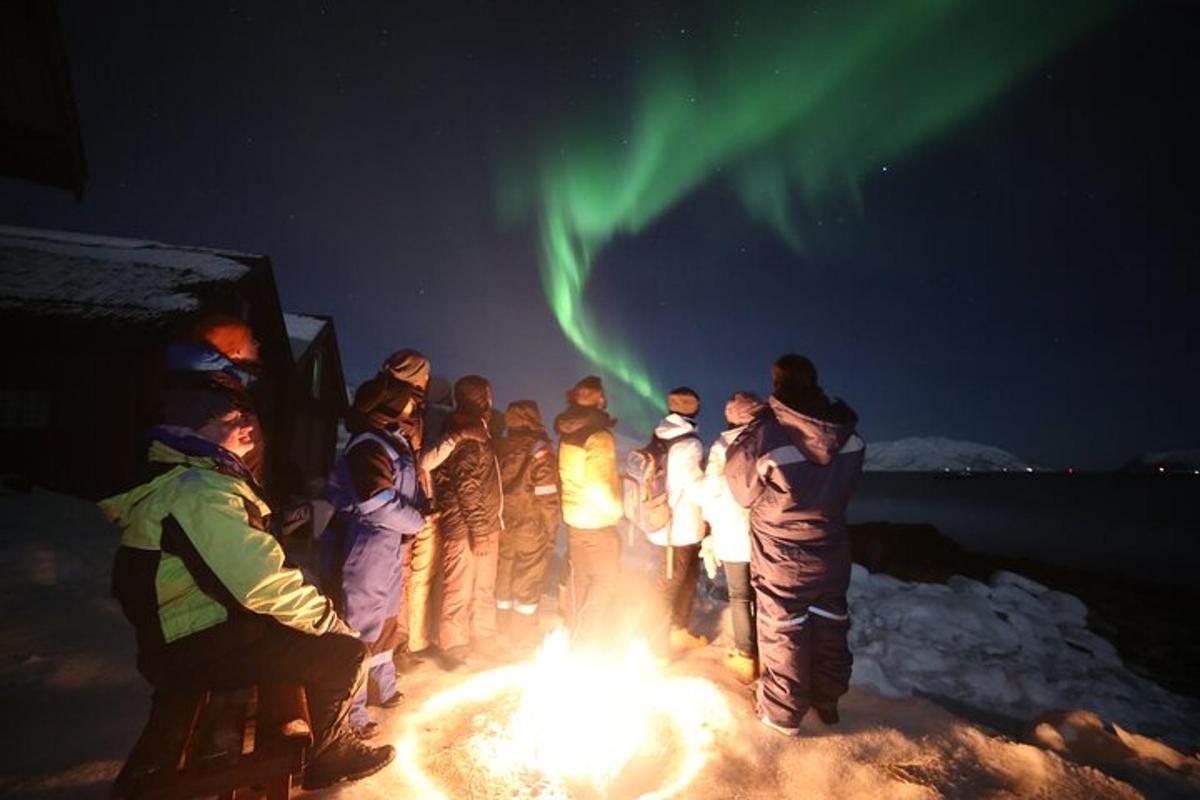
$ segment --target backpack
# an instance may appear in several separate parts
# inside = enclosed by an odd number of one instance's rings
[[[698,437],[697,433],[691,432],[666,441],[654,435],[645,447],[633,450],[627,455],[623,485],[623,497],[624,515],[632,524],[647,534],[660,530],[668,526],[671,520],[667,480],[667,464],[669,451],[674,444]]]

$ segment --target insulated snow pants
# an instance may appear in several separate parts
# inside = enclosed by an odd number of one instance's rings
[[[351,636],[332,634],[317,636],[301,632],[266,618],[248,614],[235,616],[225,623],[185,637],[164,647],[154,655],[153,684],[158,692],[179,689],[232,689],[247,688],[260,683],[299,683],[305,688],[314,737],[310,759],[321,754],[329,744],[349,734],[345,729],[351,700],[365,684],[367,649],[361,641]]]
[[[499,553],[498,534],[494,533],[476,541],[473,548],[466,536],[443,541],[441,548],[442,583],[440,619],[438,629],[439,646],[443,650],[468,645],[473,641],[492,639],[497,635],[495,588]]]
[[[524,616],[536,615],[554,543],[552,533],[545,531],[539,521],[534,520],[506,528],[500,535],[499,556],[496,584],[497,607],[502,610],[511,610]]]
[[[783,540],[754,531],[752,535],[752,578],[757,600],[757,634],[762,673],[758,693],[759,711],[777,725],[796,728],[810,706],[832,706],[848,689],[853,659],[846,640],[850,624],[846,594],[849,585],[851,561],[849,541],[845,534],[816,541]]]
[[[748,656],[757,656],[757,643],[754,626],[755,612],[755,598],[750,579],[750,562],[727,562],[722,563],[728,590],[734,642],[735,648],[742,654]]]
[[[399,639],[407,644],[408,652],[419,653],[431,645],[432,610],[431,593],[436,570],[439,540],[435,521],[428,521],[414,537],[407,537],[402,547],[403,591],[400,611],[397,618]]]
[[[592,529],[584,529],[567,526],[568,564],[569,577],[565,583],[575,634],[584,639],[598,639],[603,637],[606,625],[611,622],[611,613],[616,586],[620,576],[620,536],[615,526]]]
[[[370,687],[382,701],[391,697],[396,693],[396,674],[393,659],[393,649],[396,643],[395,618],[399,611],[402,586],[402,537],[394,533],[387,533],[365,528],[352,522],[332,532],[342,537],[339,549],[343,554],[339,570],[334,570],[333,575],[340,576],[340,584],[326,587],[338,610],[348,624],[357,631],[370,650],[369,669]],[[356,728],[366,725],[370,720],[366,709],[367,691],[365,686],[354,699],[350,712],[350,724]]]
[[[651,545],[656,552],[656,571],[654,592],[658,607],[655,613],[659,615],[654,626],[656,633],[655,639],[661,639],[663,645],[670,628],[688,628],[697,587],[700,562],[699,554],[701,545],[697,544],[679,545],[669,548],[663,546]],[[671,578],[667,578],[667,567],[668,553],[672,561]]]

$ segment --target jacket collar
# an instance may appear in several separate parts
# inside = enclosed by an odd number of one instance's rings
[[[658,439],[669,440],[674,439],[689,433],[694,433],[697,429],[697,423],[692,419],[677,413],[670,413],[656,426],[654,434]]]
[[[150,430],[150,444],[148,460],[154,463],[169,465],[181,465],[213,470],[243,480],[261,497],[263,492],[253,474],[241,459],[231,452],[200,436],[191,428],[161,425]]]

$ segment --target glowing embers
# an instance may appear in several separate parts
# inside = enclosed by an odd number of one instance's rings
[[[664,674],[643,644],[634,642],[622,654],[572,650],[565,632],[551,633],[532,662],[480,673],[432,697],[415,713],[400,744],[400,763],[414,765],[413,782],[423,797],[520,798],[547,800],[554,798],[666,798],[676,795],[694,779],[714,752],[717,736],[732,727],[732,718],[719,689],[704,679]]]

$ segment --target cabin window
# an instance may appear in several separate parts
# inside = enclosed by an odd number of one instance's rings
[[[321,396],[322,370],[322,352],[319,350],[314,353],[312,364],[311,379],[311,393],[313,398],[319,400]]]

